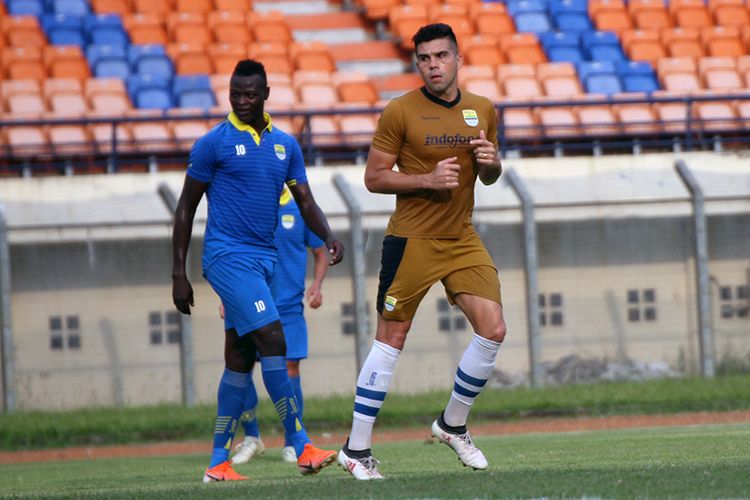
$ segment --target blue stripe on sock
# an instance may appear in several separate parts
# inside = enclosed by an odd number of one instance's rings
[[[454,385],[453,390],[458,394],[468,397],[475,398],[480,393],[478,392],[471,391],[462,386],[457,383],[454,383]]]
[[[358,403],[354,403],[354,412],[364,415],[376,417],[379,411],[379,408],[377,408],[365,405]]]
[[[379,391],[375,391],[367,389],[357,386],[356,389],[356,395],[359,396],[374,400],[384,401],[387,393]]]
[[[472,377],[464,372],[458,366],[457,372],[457,376],[462,380],[471,385],[479,387],[483,387],[487,383],[487,379],[480,379]]]
[[[281,369],[286,370],[286,361],[284,356],[266,356],[261,358],[261,369],[263,372],[268,371],[279,370]]]

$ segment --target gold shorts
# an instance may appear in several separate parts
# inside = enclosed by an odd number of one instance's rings
[[[386,319],[403,321],[412,319],[421,301],[433,284],[442,280],[449,302],[453,305],[455,296],[461,293],[465,293],[489,299],[501,304],[500,284],[496,269],[492,260],[478,235],[473,231],[456,239],[437,239],[409,238],[387,235],[383,242],[377,302],[377,310]]]

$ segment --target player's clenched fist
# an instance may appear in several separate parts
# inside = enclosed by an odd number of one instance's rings
[[[445,159],[438,162],[435,168],[431,174],[431,181],[433,189],[452,189],[459,186],[459,179],[460,165],[456,163],[457,157],[453,156]]]

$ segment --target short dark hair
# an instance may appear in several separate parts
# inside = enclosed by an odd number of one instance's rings
[[[265,69],[262,63],[251,59],[246,59],[244,60],[240,60],[236,65],[232,74],[234,76],[238,76],[245,77],[257,75],[260,77],[264,85],[267,85],[267,78]]]
[[[412,38],[415,49],[419,44],[431,41],[437,39],[448,38],[454,45],[458,51],[458,44],[457,39],[452,29],[448,24],[442,23],[433,23],[421,27]]]

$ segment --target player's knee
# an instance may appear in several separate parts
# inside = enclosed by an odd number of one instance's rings
[[[253,369],[254,360],[248,358],[245,353],[239,350],[233,350],[225,353],[225,364],[228,369],[236,372],[247,373]]]
[[[253,337],[257,346],[257,350],[261,357],[272,356],[286,356],[286,347],[285,338],[281,327],[281,323],[277,321],[269,325],[267,325],[253,332]]]
[[[490,329],[489,334],[486,338],[495,342],[499,343],[504,341],[506,334],[507,329],[504,321],[500,321]]]

